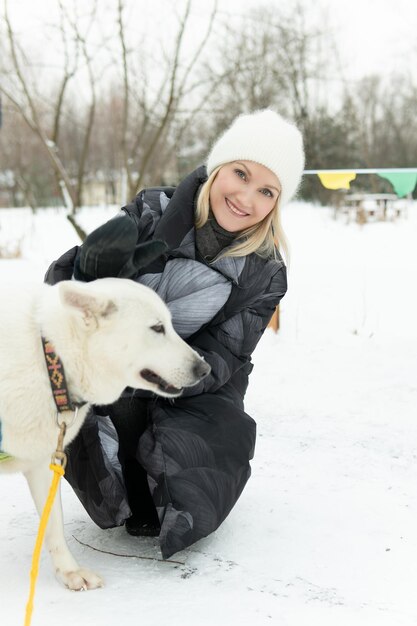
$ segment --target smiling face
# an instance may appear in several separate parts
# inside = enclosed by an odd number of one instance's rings
[[[233,161],[222,166],[212,184],[210,191],[210,206],[216,220],[221,227],[230,232],[238,232],[246,229],[260,222],[274,209],[280,194],[280,184],[276,175],[265,166],[251,161]]]

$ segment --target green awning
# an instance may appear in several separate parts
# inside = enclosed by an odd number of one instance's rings
[[[417,172],[394,172],[396,171],[389,172],[377,171],[378,176],[388,180],[392,185],[397,196],[401,198],[408,194],[413,192],[417,182]]]

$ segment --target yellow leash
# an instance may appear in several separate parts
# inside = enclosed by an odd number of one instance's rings
[[[27,602],[24,626],[30,626],[32,616],[36,583],[39,571],[39,565],[41,550],[48,521],[61,477],[64,476],[67,459],[63,448],[63,444],[66,428],[65,422],[61,422],[57,448],[52,457],[52,461],[49,467],[54,473],[48,496],[40,520],[39,527],[32,559],[32,563],[30,575],[30,588],[29,597]],[[58,459],[62,465],[53,462]]]

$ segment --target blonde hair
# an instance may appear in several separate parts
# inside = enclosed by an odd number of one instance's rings
[[[236,243],[229,249],[219,254],[214,260],[224,257],[239,257],[248,255],[255,252],[260,256],[266,258],[273,258],[277,259],[277,249],[283,252],[284,259],[288,260],[289,256],[288,245],[286,237],[281,224],[279,201],[279,196],[274,207],[271,211],[262,221],[239,233],[236,239]],[[215,168],[201,188],[197,201],[195,226],[198,229],[204,226],[208,220],[210,208],[210,192],[213,182],[222,166]]]

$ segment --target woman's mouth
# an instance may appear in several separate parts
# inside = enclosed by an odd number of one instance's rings
[[[249,215],[249,214],[239,209],[227,198],[226,199],[226,204],[230,211],[235,215],[239,217],[245,217]]]

